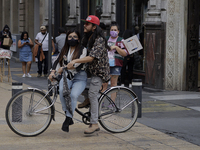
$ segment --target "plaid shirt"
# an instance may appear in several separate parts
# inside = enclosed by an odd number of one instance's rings
[[[105,40],[101,37],[97,37],[94,42],[93,46],[89,52],[89,56],[92,57],[94,57],[94,60],[90,63],[88,63],[88,69],[91,75],[93,76],[97,76],[101,78],[102,78],[103,82],[108,82],[110,78],[110,71],[108,55],[107,50],[105,47]]]

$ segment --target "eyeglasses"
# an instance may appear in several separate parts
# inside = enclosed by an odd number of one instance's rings
[[[68,36],[68,39],[73,39],[71,38],[78,39],[78,36],[74,35],[75,36]]]

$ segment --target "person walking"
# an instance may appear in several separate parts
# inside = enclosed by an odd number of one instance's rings
[[[35,43],[39,45],[39,47],[41,47],[41,48],[40,50],[39,48],[38,51],[38,76],[36,77],[41,77],[42,75],[42,65],[44,62],[44,68],[43,72],[45,77],[49,76],[48,75],[48,39],[49,33],[48,35],[47,30],[45,26],[41,26],[40,29],[41,33],[40,31],[36,36],[35,41]],[[43,51],[45,59],[44,57],[44,60],[41,60],[40,57],[40,52],[41,50],[42,48],[42,51]],[[54,53],[55,51],[55,47],[53,39],[52,40],[52,48],[53,48],[52,52]]]
[[[58,48],[58,52],[60,53],[65,43],[66,39],[66,32],[64,28],[60,27],[59,28],[58,30],[59,36],[58,35],[55,39],[55,43],[56,43]]]
[[[68,63],[67,67],[71,68],[74,64],[79,63],[88,63],[88,69],[87,67],[88,72],[91,76],[91,80],[88,93],[89,99],[91,116],[90,119],[90,123],[89,128],[88,128],[83,132],[86,134],[91,134],[95,132],[100,130],[99,126],[98,125],[98,101],[97,96],[102,85],[102,83],[107,82],[110,80],[110,75],[109,62],[108,57],[107,48],[110,48],[107,45],[107,41],[103,34],[102,30],[99,26],[100,23],[99,18],[93,15],[89,15],[86,20],[81,20],[85,22],[84,27],[84,35],[82,40],[82,44],[88,49],[89,55],[83,58],[77,59],[72,60],[70,63]]]
[[[33,47],[33,43],[31,39],[29,38],[28,33],[29,32],[24,31],[23,33],[22,31],[21,38],[18,42],[18,48],[20,48],[20,55],[19,53],[20,61],[22,62],[22,66],[23,76],[21,77],[31,77],[30,73],[29,73],[31,68],[32,58],[32,52],[31,47]],[[27,64],[27,69],[26,67]]]
[[[8,50],[11,48],[9,46],[5,46],[3,45],[4,39],[5,38],[10,38],[12,41],[12,38],[9,26],[7,25],[5,25],[3,29],[0,33],[0,48],[7,49]],[[6,65],[8,65],[8,59],[6,59]]]
[[[127,80],[128,78],[129,88],[133,87],[132,86],[131,82],[132,83],[133,74],[134,58],[132,53],[131,55],[129,55],[125,57],[124,58],[123,65],[121,71],[121,86],[124,86],[126,77],[128,77]],[[124,31],[123,35],[123,39],[127,39],[133,36],[133,32],[132,31],[127,29],[127,30]],[[128,75],[127,72],[127,66],[128,68]]]
[[[58,58],[55,61],[52,68],[51,74],[49,75],[49,79],[52,80],[54,75],[55,75],[56,70],[55,70],[58,63],[62,66],[58,69],[58,73],[60,74],[64,73],[68,75],[65,76],[68,76],[67,80],[68,88],[71,89],[70,95],[71,101],[71,108],[72,112],[70,113],[69,109],[67,107],[65,99],[63,95],[64,84],[64,76],[62,76],[62,78],[59,83],[59,93],[63,111],[65,112],[66,117],[65,121],[64,121],[61,129],[64,131],[69,132],[69,125],[73,125],[73,119],[72,121],[74,111],[75,111],[76,106],[78,97],[82,93],[86,86],[87,80],[87,75],[84,69],[85,69],[85,64],[78,63],[74,64],[75,65],[71,67],[67,67],[67,68],[69,72],[65,71],[63,73],[63,68],[71,61],[75,59],[82,58],[86,57],[87,53],[87,49],[82,46],[81,47],[80,34],[76,29],[71,29],[71,30],[67,32],[65,43]],[[73,78],[74,79],[69,79],[69,73]]]

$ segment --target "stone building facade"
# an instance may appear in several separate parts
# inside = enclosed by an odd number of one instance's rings
[[[121,27],[121,35],[125,29],[129,29],[134,30],[135,25],[140,27],[140,30],[144,24],[144,70],[143,70],[137,74],[143,74],[145,87],[166,90],[197,90],[198,84],[198,56],[199,22],[199,13],[198,9],[199,4],[198,0],[52,0],[52,13],[53,35],[57,37],[57,32],[59,25],[67,28],[78,27],[82,32],[83,28],[83,24],[80,20],[85,18],[90,14],[96,15],[101,18],[99,20],[107,25],[107,29],[112,21],[116,21]],[[0,27],[1,30],[5,24],[9,25],[12,33],[19,34],[25,30],[29,32],[31,38],[33,39],[39,30],[40,25],[48,25],[48,6],[49,0],[0,0]]]

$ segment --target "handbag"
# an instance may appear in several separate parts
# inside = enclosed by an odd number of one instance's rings
[[[3,46],[5,46],[10,47],[12,44],[12,39],[8,38],[4,38],[3,42]]]
[[[39,61],[40,56],[41,46],[39,46],[38,49],[37,56],[36,56]],[[47,33],[46,33],[41,43],[42,44],[47,35]]]

